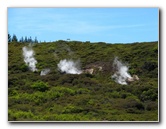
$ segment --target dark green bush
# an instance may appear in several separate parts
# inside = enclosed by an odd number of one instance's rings
[[[20,69],[23,71],[21,72],[25,72],[29,70],[28,66],[25,64],[24,64],[20,66]]]
[[[151,101],[149,102],[148,102],[146,106],[146,110],[150,111],[153,110],[157,110],[158,108],[158,103],[154,102],[155,101]]]
[[[137,100],[131,98],[127,98],[129,99],[126,99],[124,106],[124,108],[128,109],[129,108],[135,108],[139,110],[144,110],[144,105],[140,102]]]
[[[146,91],[143,91],[140,97],[141,101],[145,101],[150,100],[154,101],[159,98],[158,97],[157,89],[150,89]]]
[[[153,61],[149,62],[145,62],[143,66],[143,69],[146,70],[151,71],[155,69],[155,67],[156,69],[158,65],[157,62],[151,62]]]

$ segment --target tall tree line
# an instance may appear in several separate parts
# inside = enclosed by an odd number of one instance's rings
[[[34,38],[36,39],[32,39],[30,35],[30,37],[25,36],[24,38],[23,36],[18,40],[17,36],[16,36],[14,33],[12,37],[8,32],[8,43],[13,42],[26,43],[38,43],[37,37]]]

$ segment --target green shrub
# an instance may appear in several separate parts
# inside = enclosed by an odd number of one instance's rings
[[[76,91],[78,95],[79,94],[85,94],[90,92],[91,91],[85,88],[80,88]]]
[[[79,112],[83,111],[83,109],[79,107],[76,107],[72,105],[68,105],[63,109],[62,113],[66,114],[67,113],[81,113]]]
[[[116,91],[113,91],[111,94],[112,97],[115,98],[120,98],[120,93]]]
[[[157,68],[158,64],[157,62],[151,62],[153,61],[149,62],[145,62],[143,66],[142,66],[144,70],[152,71],[153,70],[156,68]]]
[[[19,81],[19,78],[16,76],[10,76],[8,79],[8,87],[12,87],[16,86],[18,81]]]
[[[148,102],[146,106],[146,110],[150,111],[153,110],[157,110],[158,108],[158,103],[154,102],[155,101],[151,101],[149,102]]]
[[[33,119],[34,115],[30,110],[28,112],[22,111],[16,111],[10,110],[8,111],[8,115],[10,119],[10,120],[17,121],[23,121],[26,120],[24,121],[28,120]]]
[[[8,94],[11,96],[17,96],[18,95],[18,91],[16,90],[11,89],[13,90],[8,90]]]
[[[31,86],[31,87],[36,90],[44,92],[45,91],[49,89],[49,87],[47,83],[40,81],[36,82]]]
[[[25,64],[24,64],[20,66],[20,69],[23,71],[21,72],[25,72],[29,70],[28,66]]]
[[[131,98],[127,98],[129,99],[126,99],[124,106],[124,108],[128,109],[131,108],[135,108],[140,110],[144,110],[144,105],[140,102],[137,100]]]
[[[75,94],[75,90],[69,89],[71,88],[61,87],[56,87],[56,90],[61,93],[65,94],[74,95]]]
[[[141,95],[140,96],[141,101],[145,101],[150,100],[154,101],[158,99],[157,89],[150,89],[146,91],[143,91]]]
[[[48,101],[55,100],[60,97],[64,95],[65,94],[58,91],[54,90],[50,90],[46,92],[45,97],[47,100]]]

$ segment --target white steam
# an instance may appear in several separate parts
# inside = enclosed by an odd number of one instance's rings
[[[112,77],[115,81],[116,82],[123,85],[127,85],[126,79],[127,80],[129,78],[131,78],[131,76],[128,72],[128,67],[126,65],[119,61],[117,57],[114,59],[113,66],[115,70],[114,76],[113,74]]]
[[[37,63],[37,61],[34,57],[35,54],[34,53],[33,49],[30,47],[23,47],[22,51],[23,50],[24,61],[28,66],[30,70],[34,72],[35,71],[37,71],[36,65]]]
[[[61,60],[58,64],[58,69],[62,72],[64,72],[68,74],[81,74],[82,72],[80,69],[79,61],[68,60],[64,59],[65,60]]]
[[[40,74],[40,76],[44,76],[48,74],[50,71],[50,69],[48,68],[44,69],[43,69]]]

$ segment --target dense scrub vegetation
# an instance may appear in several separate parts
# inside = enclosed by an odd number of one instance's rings
[[[158,98],[158,87],[158,42],[133,43],[131,44],[117,44],[95,43],[72,41],[64,41],[60,40],[52,43],[33,43],[33,49],[35,52],[35,57],[38,62],[37,64],[38,72],[31,72],[28,67],[24,62],[22,54],[22,48],[29,45],[25,43],[10,42],[8,45],[8,120],[11,121],[158,121]],[[104,72],[98,72],[92,75],[88,74],[81,74],[77,75],[60,73],[57,68],[57,64],[62,59],[67,59],[80,60],[82,69],[89,65],[97,63],[104,64],[106,65]],[[132,83],[129,85],[122,85],[118,84],[112,80],[111,75],[113,75],[112,66],[112,62],[117,55],[120,60],[129,64],[129,73],[139,75],[140,80]],[[51,72],[44,76],[40,76],[40,71],[45,68],[50,68]]]

